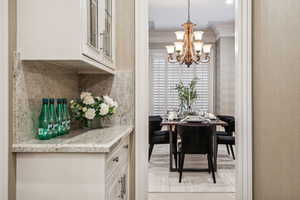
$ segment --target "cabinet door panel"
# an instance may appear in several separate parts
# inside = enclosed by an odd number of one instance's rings
[[[82,26],[82,54],[100,63],[104,64],[102,61],[103,57],[101,53],[100,36],[100,32],[101,30],[99,25],[101,22],[101,10],[99,9],[100,5],[103,0],[81,0]]]
[[[88,13],[88,17],[87,15],[88,21],[87,26],[88,24],[88,43],[89,45],[97,50],[99,50],[99,30],[98,24],[99,22],[98,17],[99,13],[98,6],[98,0],[88,0],[88,6],[87,4]]]

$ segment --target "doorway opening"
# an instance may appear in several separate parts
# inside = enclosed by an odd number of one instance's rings
[[[209,193],[213,196],[217,193],[225,193],[228,199],[235,199],[236,164],[235,159],[235,70],[234,1],[175,1],[170,0],[166,1],[149,0],[149,92],[149,150],[148,185],[149,199],[156,198],[161,195],[167,196],[173,193],[183,193],[187,196],[191,193]],[[214,176],[208,172],[210,155],[206,150],[204,140],[209,140],[209,137],[198,137],[197,134],[205,134],[206,130],[204,124],[212,130],[211,148],[217,151],[211,157],[216,155],[215,162],[216,171]],[[194,143],[190,142],[184,147],[188,129],[196,133],[190,136]],[[184,164],[180,167],[180,155],[184,152]],[[191,123],[193,127],[183,127],[180,135],[179,126],[184,126]],[[192,64],[189,61],[188,52],[191,53]],[[170,151],[170,138],[174,140]],[[178,171],[183,170],[181,180]],[[189,122],[193,117],[196,123]]]
[[[177,39],[174,34],[185,21],[186,12],[178,10],[183,8],[186,1],[172,1],[171,6],[176,6],[167,11],[159,12],[155,10],[155,6],[151,2],[157,3],[159,9],[169,9],[168,1],[160,2],[156,0],[144,0],[136,2],[136,134],[136,199],[148,199],[148,191],[153,194],[149,199],[166,199],[176,197],[182,199],[181,194],[191,199],[204,197],[208,199],[213,197],[206,195],[215,194],[215,199],[239,199],[248,200],[252,199],[252,148],[251,74],[251,0],[224,1],[225,6],[232,6],[233,20],[213,20],[207,21],[206,26],[200,26],[198,30],[205,32],[203,40],[211,44],[211,60],[207,63],[188,67],[179,64],[169,63],[167,50],[160,47],[171,44]],[[201,116],[213,121],[213,117],[222,118],[217,115],[227,115],[234,117],[235,127],[234,134],[236,147],[230,148],[228,153],[226,143],[219,142],[218,154],[213,158],[217,158],[212,165],[217,169],[216,176],[216,185],[213,177],[207,172],[190,172],[183,171],[181,183],[180,182],[173,151],[168,144],[154,144],[150,163],[148,160],[152,147],[148,148],[151,142],[149,122],[149,115],[159,115],[164,120],[178,117],[180,109],[174,107],[180,103],[174,99],[178,98],[178,90],[174,89],[181,79],[185,88],[196,76],[198,81],[195,87],[199,92],[201,98],[195,100],[196,104],[191,110]],[[231,160],[230,169],[234,173],[227,180],[234,180],[226,186],[218,188],[217,184],[224,181],[221,171],[226,169],[223,158]],[[204,163],[205,156],[194,158],[192,154],[184,164],[186,168],[192,168],[194,164],[202,169],[201,165],[209,167],[209,163]],[[171,139],[176,140],[177,150],[183,147],[183,139],[180,133],[175,139],[169,136],[169,143],[173,144]],[[200,12],[195,5],[195,11],[191,11],[191,17],[196,13],[211,17],[214,12]],[[160,131],[164,131],[164,125],[169,132],[174,130],[169,124],[161,123],[162,127]],[[224,126],[217,127],[216,131],[226,132],[226,127]],[[199,183],[201,175],[206,177],[204,185]],[[164,15],[172,17],[164,23],[164,18],[159,18]],[[230,36],[232,51],[227,50]],[[205,8],[204,0],[196,3]],[[210,41],[210,32],[216,37]],[[201,24],[201,20],[196,19],[194,23]],[[176,22],[176,30],[170,26]],[[228,64],[228,56],[232,62]],[[233,153],[237,160],[233,161]],[[151,9],[155,11],[153,17]],[[220,16],[220,9],[216,15]],[[215,4],[212,8],[217,10]],[[231,74],[234,78],[228,78]],[[159,16],[156,20],[154,16]],[[167,27],[159,30],[163,26]],[[231,56],[226,55],[230,52]]]

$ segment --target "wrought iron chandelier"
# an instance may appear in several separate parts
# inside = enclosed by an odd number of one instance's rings
[[[203,40],[203,36],[204,32],[202,31],[193,31],[193,29],[196,24],[192,23],[190,19],[190,0],[188,0],[188,18],[187,22],[183,24],[184,31],[177,31],[175,32],[177,40],[174,45],[170,45],[166,46],[168,54],[168,62],[173,63],[185,64],[188,67],[194,63],[196,64],[205,63],[210,63],[210,55],[212,44],[204,44]]]

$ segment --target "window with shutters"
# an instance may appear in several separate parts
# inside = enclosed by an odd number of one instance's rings
[[[208,91],[209,89],[209,64],[192,65],[189,69],[185,65],[173,64],[168,63],[167,59],[167,55],[165,50],[150,50],[150,70],[151,78],[150,76],[151,84],[150,82],[151,89],[150,100],[151,104],[150,108],[151,114],[156,115],[165,115],[168,110],[178,110],[179,106],[179,101],[177,91],[175,90],[176,84],[178,84],[181,79],[185,85],[189,84],[194,77],[198,77],[198,81],[196,87],[198,97],[195,104],[193,105],[193,109],[200,111],[208,111],[209,101],[208,97],[209,97]]]

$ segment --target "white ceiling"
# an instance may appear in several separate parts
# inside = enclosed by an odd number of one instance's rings
[[[181,29],[181,24],[187,21],[187,6],[188,0],[150,0],[150,8],[149,12],[150,16],[150,28],[156,30],[174,30]],[[226,0],[191,0],[191,18],[192,22],[197,24],[197,28],[206,28],[210,26],[215,24],[219,24],[223,22],[229,22],[234,20],[234,5],[225,3]]]

